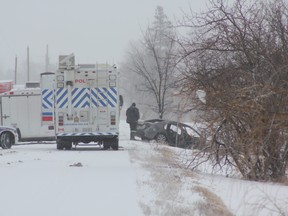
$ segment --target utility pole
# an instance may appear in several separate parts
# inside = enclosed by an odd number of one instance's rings
[[[16,86],[17,83],[17,54],[15,57],[15,73],[14,82]]]
[[[48,72],[49,70],[49,58],[48,45],[46,45],[46,52],[45,65],[45,72]]]
[[[27,46],[27,81],[30,81],[30,69],[29,54],[29,46]]]

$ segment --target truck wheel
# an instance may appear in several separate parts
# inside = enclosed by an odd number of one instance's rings
[[[106,150],[110,148],[110,146],[109,141],[103,141],[103,149]]]
[[[67,150],[71,150],[72,146],[72,142],[66,141],[64,144],[65,149]]]
[[[3,132],[0,138],[1,146],[4,149],[10,149],[12,145],[13,145],[15,141],[12,134],[9,132]]]
[[[19,128],[16,129],[18,136],[18,141],[21,142],[22,141],[21,138],[21,133]]]
[[[113,150],[118,150],[119,148],[119,142],[118,137],[117,139],[113,139],[111,142],[111,146]]]
[[[64,145],[63,141],[59,140],[56,141],[57,145],[57,149],[59,150],[63,150],[64,149]]]

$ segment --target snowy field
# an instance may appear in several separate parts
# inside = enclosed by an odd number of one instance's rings
[[[187,162],[193,155],[191,151],[169,147],[151,142],[129,141],[129,127],[125,122],[121,122],[120,146],[119,151],[108,150],[104,151],[96,147],[78,147],[70,151],[62,151],[56,150],[56,143],[21,145],[15,145],[9,150],[0,150],[0,172],[1,179],[0,216],[93,216],[97,215],[106,216],[139,216],[143,215],[150,216],[219,215],[255,216],[288,215],[288,186],[278,184],[251,182],[236,178],[226,177],[218,172],[210,174],[211,167],[207,164],[202,166],[196,173],[184,168]]]

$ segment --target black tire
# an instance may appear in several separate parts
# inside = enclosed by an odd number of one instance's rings
[[[160,133],[155,136],[155,140],[159,143],[168,143],[168,142],[167,138],[165,134]]]
[[[5,149],[10,149],[12,146],[13,145],[15,144],[15,140],[13,135],[9,132],[3,132],[1,135],[0,139],[1,145],[2,148]]]
[[[103,150],[108,150],[110,147],[109,141],[105,140],[104,142],[103,140]]]
[[[64,148],[64,144],[62,140],[57,139],[56,144],[57,142],[57,149],[59,150],[63,150]]]
[[[141,136],[141,140],[146,141],[150,140],[145,137],[145,136]]]
[[[22,141],[21,138],[21,133],[19,128],[16,129],[18,136],[18,140],[19,142]]]
[[[117,137],[115,140],[114,138],[111,142],[111,146],[113,150],[118,150],[119,148],[119,141]]]
[[[64,143],[64,148],[67,150],[71,150],[72,148],[72,142],[66,141]]]

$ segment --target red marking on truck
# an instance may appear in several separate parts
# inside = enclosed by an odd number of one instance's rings
[[[13,86],[13,85],[12,81],[0,81],[0,93],[3,93],[11,90]]]
[[[53,121],[53,113],[51,112],[42,112],[42,120],[43,122],[48,121]]]
[[[51,116],[42,116],[42,121],[53,121],[53,117]]]
[[[75,83],[85,83],[87,82],[83,79],[75,79]]]

